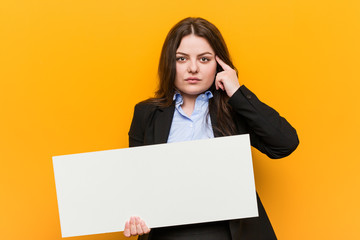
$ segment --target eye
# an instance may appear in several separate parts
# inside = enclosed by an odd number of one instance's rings
[[[177,60],[175,61],[179,61],[182,62],[186,60],[186,58],[184,57],[179,57],[175,59]]]
[[[210,59],[206,57],[201,57],[200,60],[202,62],[206,62],[210,61]]]

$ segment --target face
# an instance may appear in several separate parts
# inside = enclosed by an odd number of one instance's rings
[[[215,77],[217,64],[215,58],[215,53],[205,38],[199,37],[192,34],[182,38],[181,42],[176,52],[176,70],[175,87],[181,92],[183,97],[195,97],[209,89],[213,82]]]

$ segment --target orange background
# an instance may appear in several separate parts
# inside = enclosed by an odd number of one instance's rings
[[[52,240],[61,239],[60,227],[51,156],[128,147],[128,132],[135,103],[153,95],[157,82],[157,68],[161,47],[168,31],[178,21],[188,16],[200,16],[214,23],[222,32],[240,74],[240,81],[257,94],[259,98],[280,112],[297,129],[300,139],[300,146],[291,156],[280,160],[271,160],[254,150],[256,185],[279,239],[354,239],[359,237],[359,156],[357,152],[359,140],[360,20],[360,2],[356,0],[310,0],[200,1],[184,0],[180,1],[60,0],[35,0],[29,1],[5,0],[0,3],[0,157],[0,239],[16,239]],[[107,240],[124,239],[121,232],[71,238],[78,240]]]

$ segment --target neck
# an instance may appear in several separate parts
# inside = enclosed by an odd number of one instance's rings
[[[188,115],[190,117],[194,109],[195,105],[196,99],[198,96],[199,95],[191,95],[183,94],[182,92],[183,102],[183,103],[181,107],[183,109],[184,113]]]

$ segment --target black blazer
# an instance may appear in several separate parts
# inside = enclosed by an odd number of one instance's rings
[[[233,95],[228,102],[232,107],[235,113],[234,120],[239,134],[244,134],[249,133],[251,145],[271,158],[281,158],[287,156],[296,149],[299,143],[298,137],[295,129],[282,117],[273,109],[263,103],[248,89],[243,84]],[[168,107],[163,108],[155,106],[151,104],[142,102],[135,106],[134,114],[129,133],[129,147],[166,143],[168,138],[175,108],[174,104]],[[263,206],[257,195],[258,205],[259,217],[235,220],[229,220],[229,226],[233,240],[246,240],[254,239],[259,240],[272,239],[276,239],[276,236]],[[210,115],[213,130],[216,125],[216,116]],[[214,130],[214,136],[219,137],[222,135],[218,132]],[[138,239],[146,239],[148,235],[143,235]]]

